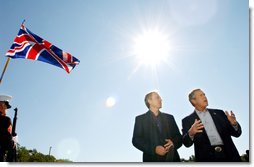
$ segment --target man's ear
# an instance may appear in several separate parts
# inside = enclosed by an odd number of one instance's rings
[[[148,102],[150,106],[151,103],[151,98],[148,98]]]
[[[196,100],[194,99],[192,99],[191,102],[194,107],[196,104]]]

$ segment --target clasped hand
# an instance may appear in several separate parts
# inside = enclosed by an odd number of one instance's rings
[[[157,152],[155,153],[161,156],[163,156],[170,151],[173,147],[174,146],[172,140],[168,139],[165,139],[166,143],[164,146],[158,145],[160,146],[156,146],[155,152]]]

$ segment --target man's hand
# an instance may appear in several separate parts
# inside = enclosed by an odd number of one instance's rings
[[[159,156],[164,156],[168,151],[162,146],[156,146],[155,150],[156,154],[161,155]]]
[[[202,130],[204,127],[202,123],[201,124],[201,120],[199,120],[195,119],[195,121],[189,130],[190,131],[188,131],[190,136],[194,137],[196,133],[200,133],[204,131]]]
[[[236,126],[237,124],[236,118],[233,112],[231,110],[230,115],[226,110],[225,113],[229,121],[232,126]]]
[[[12,137],[13,145],[14,143],[13,147],[14,149],[17,145],[18,141],[18,136],[14,136],[16,137]]]
[[[164,148],[165,148],[167,152],[172,148],[173,148],[174,144],[173,144],[172,140],[168,139],[165,139],[166,143],[164,146]]]

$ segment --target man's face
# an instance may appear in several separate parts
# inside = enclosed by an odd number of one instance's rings
[[[152,94],[148,101],[150,105],[150,107],[153,107],[159,109],[162,107],[162,100],[158,93],[152,93]]]
[[[7,108],[5,102],[0,102],[0,114],[2,115],[6,115],[6,110]]]
[[[206,108],[208,106],[208,102],[207,97],[206,97],[204,92],[201,90],[197,90],[194,94],[194,99],[192,101],[195,107],[204,108]]]

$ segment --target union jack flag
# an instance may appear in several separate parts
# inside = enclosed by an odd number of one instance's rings
[[[67,73],[70,73],[73,68],[80,62],[77,58],[53,45],[49,42],[45,40],[33,33],[22,24],[18,34],[14,40],[14,42],[9,50],[7,51],[6,56],[12,58],[22,58],[26,59],[37,60],[51,64],[64,69]]]

